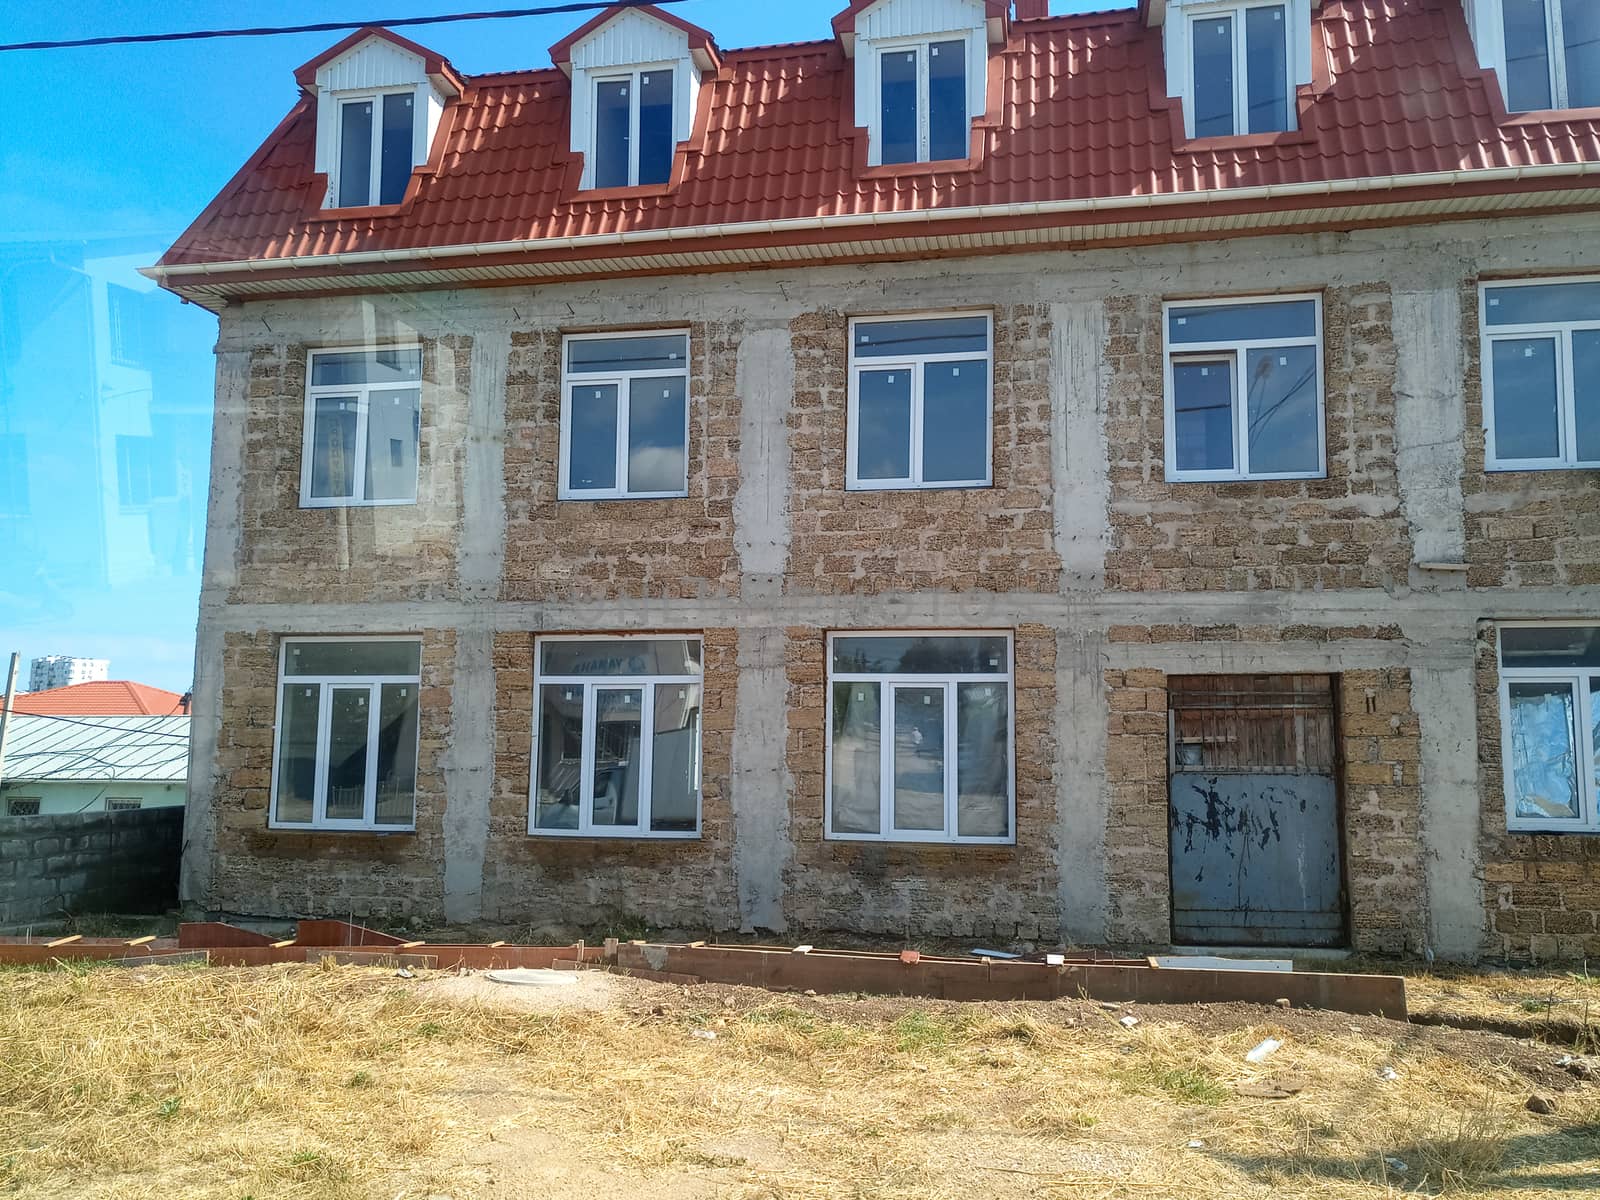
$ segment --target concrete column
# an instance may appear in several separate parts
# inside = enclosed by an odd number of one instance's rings
[[[736,711],[732,750],[733,853],[741,931],[782,931],[787,927],[784,911],[784,873],[792,854],[789,830],[790,779],[786,762],[787,730],[787,688],[784,628],[740,628],[738,633]]]
[[[1109,506],[1110,485],[1105,428],[1105,361],[1107,326],[1104,301],[1096,299],[1051,304],[1052,335],[1051,339],[1052,459],[1055,539],[1063,570],[1064,590],[1099,589],[1103,586],[1105,558],[1110,545]]]
[[[1392,294],[1393,334],[1397,356],[1395,385],[1396,461],[1401,505],[1412,536],[1414,562],[1464,562],[1465,548],[1461,478],[1463,462],[1464,389],[1459,280],[1446,280],[1424,290],[1397,290]],[[1414,585],[1464,584],[1464,577],[1412,570]]]
[[[216,368],[216,403],[213,424],[212,465],[191,712],[190,770],[187,788],[179,898],[186,911],[198,916],[211,906],[213,858],[216,840],[214,807],[217,784],[217,755],[221,724],[221,670],[225,636],[211,615],[225,607],[237,581],[241,523],[242,479],[249,394],[250,355],[247,351],[218,349]]]
[[[1108,805],[1105,761],[1107,741],[1107,719],[1103,669],[1104,639],[1100,633],[1062,630],[1057,632],[1057,793],[1058,898],[1062,940],[1068,943],[1102,945],[1107,939],[1107,906],[1105,848]]]
[[[1449,629],[1448,640],[1434,639],[1429,664],[1412,669],[1413,705],[1419,721],[1422,795],[1421,826],[1428,908],[1428,942],[1437,957],[1445,960],[1474,961],[1482,948],[1485,917],[1480,846],[1480,803],[1477,772],[1477,701],[1473,629]],[[1450,662],[1435,666],[1439,657],[1447,655]]]
[[[743,597],[748,600],[780,596],[790,541],[788,506],[790,458],[785,417],[793,404],[795,369],[791,336],[787,327],[747,330],[737,353],[737,386],[741,404],[738,490],[734,500],[734,541],[741,563]]]

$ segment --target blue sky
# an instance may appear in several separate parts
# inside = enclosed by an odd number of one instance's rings
[[[35,102],[17,110],[0,131],[0,653],[19,650],[26,659],[51,652],[110,658],[113,675],[182,691],[191,684],[210,423],[213,316],[154,292],[134,267],[154,261],[254,150],[295,100],[292,70],[343,35],[323,34],[15,53],[0,56],[5,78],[24,81]],[[5,5],[0,41],[23,41],[267,24],[390,19],[452,11],[444,0],[281,0],[270,5],[172,0],[62,0],[58,3]],[[587,18],[566,15],[417,27],[402,30],[470,74],[547,65],[546,47]],[[842,0],[687,0],[674,11],[707,28],[727,47],[823,38]],[[1131,6],[1114,0],[1052,0],[1054,14]]]

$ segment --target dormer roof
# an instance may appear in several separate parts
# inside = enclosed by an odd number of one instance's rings
[[[852,0],[847,6],[832,18],[832,26],[835,36],[847,57],[853,54],[859,16],[883,3],[894,3],[896,0]],[[1011,4],[1008,0],[983,0],[989,41],[992,45],[1004,42],[1007,34]],[[936,3],[930,4],[925,2],[925,8],[937,8]],[[941,32],[937,28],[925,32]]]
[[[300,66],[294,73],[296,82],[309,94],[315,95],[321,86],[321,82],[342,59],[357,54],[368,42],[381,41],[398,51],[422,60],[424,74],[446,96],[457,96],[465,89],[465,81],[446,58],[431,50],[382,27],[368,26],[356,31]]]
[[[572,74],[572,53],[575,47],[595,34],[604,27],[635,15],[653,19],[685,35],[696,66],[703,71],[714,71],[720,66],[720,56],[712,33],[654,5],[645,4],[603,11],[551,46],[549,52],[552,63],[568,75]]]

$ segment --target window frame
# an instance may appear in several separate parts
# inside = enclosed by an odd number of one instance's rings
[[[1600,667],[1548,668],[1509,668],[1504,665],[1504,648],[1498,633],[1506,628],[1595,628],[1600,621],[1579,619],[1558,619],[1535,621],[1497,621],[1496,661],[1504,806],[1508,834],[1600,834],[1600,782],[1596,778],[1600,760],[1592,741],[1596,704],[1589,680],[1600,678]],[[1514,760],[1511,739],[1510,684],[1529,683],[1570,684],[1575,694],[1574,769],[1578,781],[1580,814],[1576,819],[1518,817],[1515,811],[1516,798]]]
[[[307,351],[305,372],[306,390],[303,413],[300,505],[301,509],[402,506],[419,504],[421,491],[423,387],[426,370],[426,356],[421,341],[389,344],[372,344],[349,346],[318,346]],[[415,474],[411,498],[366,499],[367,440],[371,397],[374,392],[416,390],[418,397],[418,421],[415,452]],[[318,399],[348,396],[356,392],[357,414],[355,441],[356,458],[352,473],[352,494],[344,497],[313,497],[312,492],[315,446],[316,403]],[[419,378],[414,381],[330,385],[313,385],[315,358],[323,355],[417,351],[419,358]]]
[[[6,809],[5,816],[15,818],[29,817],[42,815],[42,797],[36,796],[11,796],[6,798]],[[24,806],[32,804],[33,808],[31,812],[19,812],[15,810],[20,806]]]
[[[383,824],[376,821],[377,724],[380,715],[381,691],[385,684],[410,684],[417,689],[416,751],[417,775],[421,775],[420,754],[422,711],[420,699],[423,640],[418,635],[285,635],[279,638],[275,693],[268,829],[305,832],[347,832],[410,833],[416,830],[417,797],[421,782],[413,793],[411,822],[403,824]],[[368,757],[362,820],[340,820],[326,818],[327,793],[326,768],[331,726],[331,695],[333,688],[357,689],[368,687]],[[319,686],[315,784],[310,822],[280,821],[278,813],[284,686],[289,682]],[[419,668],[417,675],[286,675],[287,649],[291,643],[350,643],[354,642],[410,644],[418,646]]]
[[[140,811],[143,807],[142,798],[134,797],[115,797],[107,796],[105,800],[105,808],[107,812],[130,811]]]
[[[1325,329],[1322,293],[1286,293],[1262,295],[1216,297],[1163,301],[1161,316],[1163,351],[1164,470],[1167,483],[1240,482],[1327,478],[1327,439]],[[1255,473],[1249,469],[1249,447],[1245,426],[1248,419],[1248,380],[1243,361],[1250,350],[1309,347],[1314,347],[1317,373],[1316,386],[1318,465],[1315,471]],[[1234,368],[1233,425],[1234,467],[1228,470],[1180,470],[1177,466],[1177,444],[1174,367],[1176,360],[1195,363],[1230,361]],[[1314,303],[1315,334],[1309,337],[1250,339],[1173,344],[1171,340],[1171,314],[1186,309],[1306,302]]]
[[[972,124],[979,114],[972,113],[973,61],[970,30],[953,30],[942,33],[920,34],[874,40],[871,45],[874,92],[871,98],[873,123],[870,133],[874,146],[872,165],[893,168],[903,168],[936,163],[962,163],[970,160]],[[931,49],[934,44],[960,43],[963,59],[962,124],[966,134],[966,153],[959,159],[935,159],[931,158]],[[916,92],[917,158],[887,163],[883,157],[883,55],[909,51],[916,53]]]
[[[332,152],[328,175],[329,209],[343,209],[393,207],[403,202],[405,193],[410,190],[410,176],[417,166],[417,120],[427,111],[416,84],[409,84],[358,91],[336,93],[330,97],[333,103]],[[383,97],[389,95],[408,95],[412,97],[412,122],[407,183],[400,200],[385,202],[381,200],[382,178],[382,121]],[[344,151],[343,132],[343,114],[345,106],[354,103],[369,103],[373,104],[371,143],[369,154],[369,182],[367,203],[359,205],[340,204],[340,192]]]
[[[1017,845],[1016,782],[1016,667],[1014,631],[993,629],[950,630],[872,628],[829,630],[825,636],[824,791],[823,836],[825,841],[959,845]],[[958,832],[959,747],[956,733],[957,709],[953,699],[957,683],[1002,684],[1007,689],[1007,811],[1008,835],[1001,837],[962,836]],[[897,687],[943,687],[945,694],[945,830],[898,830],[894,825],[894,749],[892,737],[894,696]],[[833,737],[834,685],[838,682],[870,682],[880,685],[879,832],[875,833],[836,832],[833,827]],[[953,639],[1004,637],[1008,651],[1005,675],[965,673],[875,673],[837,672],[833,669],[835,640],[862,637],[920,637]]]
[[[1297,93],[1295,62],[1297,33],[1294,18],[1294,0],[1224,0],[1220,3],[1183,7],[1186,39],[1183,68],[1185,85],[1184,99],[1189,110],[1187,124],[1190,137],[1202,140],[1231,136],[1269,136],[1298,130]],[[1256,8],[1282,8],[1284,13],[1284,75],[1286,91],[1286,129],[1252,134],[1248,128],[1249,112],[1249,73],[1245,12]],[[1197,22],[1215,20],[1225,16],[1232,18],[1232,49],[1234,73],[1233,130],[1231,134],[1199,135],[1196,131],[1196,83],[1194,67],[1195,27]]]
[[[534,639],[531,751],[526,830],[529,837],[580,838],[615,840],[699,840],[703,834],[704,775],[703,770],[704,715],[706,698],[704,665],[705,637],[703,632],[622,633],[537,635]],[[695,793],[695,825],[693,830],[652,830],[654,723],[655,688],[661,685],[690,684],[701,687],[701,718],[696,722],[694,755]],[[595,711],[597,690],[641,690],[638,826],[594,825],[593,766],[596,749]],[[579,820],[577,829],[542,828],[536,825],[543,687],[547,685],[583,687],[583,727],[579,761]],[[547,675],[543,672],[542,647],[550,643],[646,641],[696,640],[700,645],[702,671],[696,675]]]
[[[559,422],[558,501],[631,500],[685,498],[689,495],[691,412],[693,401],[690,366],[692,349],[689,327],[662,329],[639,329],[563,334],[560,350],[561,402]],[[680,372],[664,369],[573,374],[569,367],[569,345],[579,341],[622,340],[638,337],[660,337],[675,336],[684,337],[684,354],[681,372],[684,384],[684,485],[680,489],[664,491],[630,491],[627,486],[627,463],[631,416],[631,382],[637,379],[660,379]],[[618,410],[615,455],[615,488],[573,488],[570,479],[570,458],[572,427],[572,394],[576,387],[616,385]]]
[[[1514,116],[1527,113],[1573,111],[1591,106],[1576,106],[1571,103],[1567,70],[1567,48],[1563,0],[1543,0],[1547,63],[1547,76],[1551,105],[1547,108],[1519,109],[1511,107],[1509,89],[1509,64],[1505,33],[1505,8],[1503,0],[1495,0],[1492,13],[1495,59],[1502,96],[1507,112]]]
[[[994,392],[995,358],[994,311],[969,309],[852,316],[847,323],[847,400],[846,491],[966,490],[994,487]],[[857,326],[893,322],[983,317],[986,325],[986,436],[985,475],[979,480],[926,481],[922,479],[924,430],[924,368],[928,363],[972,361],[976,357],[971,351],[863,359],[857,356]],[[859,425],[859,376],[862,371],[907,369],[912,379],[909,476],[895,479],[861,479],[858,475]]]
[[[1489,291],[1517,287],[1557,286],[1567,284],[1600,284],[1600,275],[1591,275],[1479,280],[1479,369],[1483,427],[1485,434],[1485,472],[1600,470],[1600,459],[1577,460],[1577,384],[1572,340],[1574,332],[1600,332],[1600,318],[1514,325],[1491,325],[1489,319]],[[1496,454],[1494,375],[1491,348],[1496,341],[1555,340],[1559,356],[1557,378],[1559,457],[1542,459],[1502,459]]]
[[[677,61],[660,61],[655,63],[623,65],[612,68],[595,68],[590,71],[589,118],[588,142],[590,151],[586,168],[590,189],[601,188],[596,181],[600,146],[600,120],[599,89],[603,84],[627,81],[629,85],[629,152],[628,183],[621,185],[606,185],[607,188],[648,186],[653,187],[669,187],[678,141],[678,107],[682,100],[678,93],[678,72],[682,64]],[[669,92],[673,101],[669,122],[669,179],[657,183],[643,184],[639,182],[640,157],[642,142],[640,123],[640,107],[642,92],[641,75],[670,71],[673,79]]]

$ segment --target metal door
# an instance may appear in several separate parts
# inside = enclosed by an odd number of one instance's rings
[[[1181,944],[1327,947],[1345,943],[1345,920],[1333,690],[1330,676],[1175,676],[1169,678],[1170,855],[1173,940]]]

